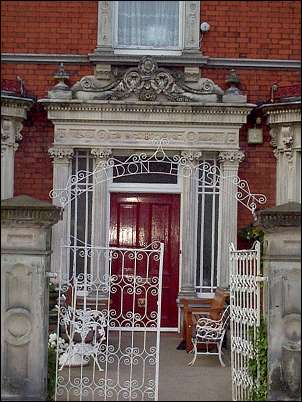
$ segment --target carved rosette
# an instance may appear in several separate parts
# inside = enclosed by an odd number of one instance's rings
[[[61,147],[55,146],[50,148],[49,148],[48,152],[50,156],[53,160],[53,162],[64,161],[70,161],[72,158],[74,154],[74,149],[71,147]]]
[[[244,152],[239,150],[235,151],[223,151],[219,153],[217,158],[218,162],[222,164],[227,163],[240,163],[244,160],[245,156]]]

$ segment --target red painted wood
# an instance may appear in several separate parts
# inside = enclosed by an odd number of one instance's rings
[[[121,247],[134,247],[139,248],[149,244],[154,241],[158,240],[164,242],[165,246],[163,270],[163,276],[161,322],[161,327],[177,327],[177,317],[178,319],[176,300],[178,292],[179,274],[179,247],[180,195],[145,194],[111,193],[111,200],[110,229],[110,245]],[[131,264],[129,260],[128,269],[131,274]],[[137,269],[140,269],[139,264]]]

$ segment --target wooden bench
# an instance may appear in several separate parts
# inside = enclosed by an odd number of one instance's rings
[[[189,352],[193,349],[192,339],[192,332],[194,324],[194,315],[198,315],[198,318],[200,318],[201,314],[206,316],[214,320],[219,320],[223,312],[228,294],[223,288],[217,287],[213,298],[181,298],[179,303],[183,305],[183,326],[182,331],[183,339],[186,345],[186,351]]]

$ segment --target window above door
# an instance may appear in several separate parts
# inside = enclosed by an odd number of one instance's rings
[[[179,55],[183,47],[183,1],[115,1],[113,6],[114,10],[114,30],[113,34],[114,40],[114,49],[120,53],[141,53],[142,50],[146,50],[150,54],[157,52],[178,51]]]
[[[105,55],[151,55],[181,56],[188,53],[195,54],[200,56],[199,41],[200,27],[200,1],[99,1],[98,14],[98,30],[97,47],[94,54]]]

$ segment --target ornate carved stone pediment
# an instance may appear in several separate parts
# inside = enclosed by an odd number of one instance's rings
[[[104,100],[122,100],[124,99],[146,101],[159,101],[163,100],[175,102],[220,102],[221,98],[224,93],[220,87],[211,80],[206,78],[201,78],[195,83],[190,86],[186,85],[183,79],[164,68],[159,68],[152,57],[146,56],[139,62],[138,67],[130,68],[120,78],[105,86],[94,76],[88,76],[84,77],[71,88],[73,98],[87,100],[95,99]]]

